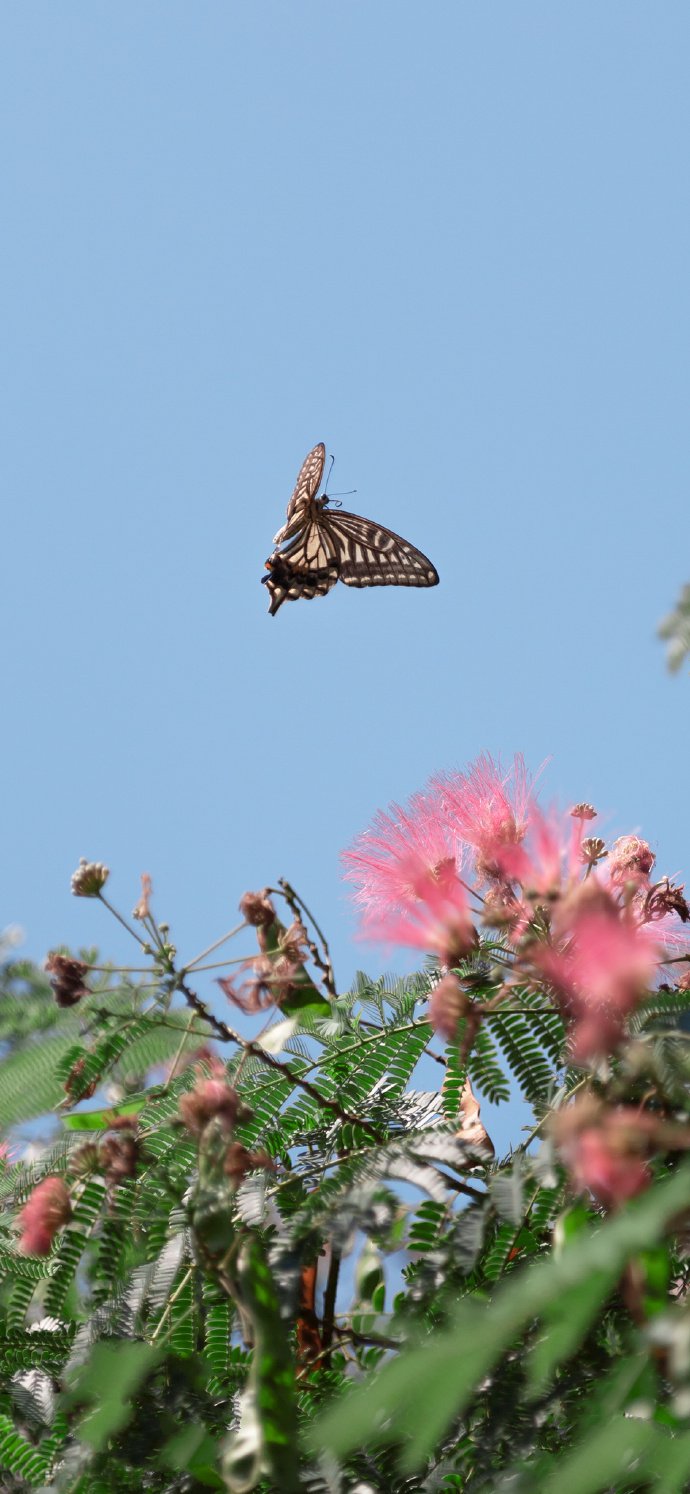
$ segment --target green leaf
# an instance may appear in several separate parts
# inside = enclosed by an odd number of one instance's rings
[[[579,1283],[562,1294],[557,1301],[544,1314],[545,1331],[531,1350],[528,1362],[528,1381],[530,1393],[536,1397],[545,1391],[557,1367],[574,1353],[586,1335],[596,1315],[610,1294],[612,1284],[610,1272],[594,1272],[589,1279]]]
[[[557,1307],[559,1299],[567,1305],[569,1293],[598,1274],[613,1286],[628,1258],[654,1245],[677,1214],[690,1205],[690,1164],[684,1163],[671,1178],[664,1180],[617,1215],[580,1238],[574,1247],[512,1274],[488,1305],[475,1300],[465,1300],[454,1316],[453,1328],[410,1348],[397,1359],[381,1367],[374,1382],[367,1382],[318,1419],[310,1440],[312,1448],[325,1446],[338,1456],[367,1443],[396,1440],[404,1427],[407,1438],[403,1467],[412,1470],[420,1465],[454,1418],[461,1413],[484,1376],[533,1319],[552,1312],[552,1327],[558,1324]]]
[[[217,1442],[200,1426],[186,1426],[166,1443],[159,1456],[159,1461],[164,1465],[179,1471],[187,1471],[196,1481],[206,1487],[220,1489],[224,1488],[223,1481],[215,1469],[217,1453]]]
[[[16,1430],[8,1417],[0,1412],[0,1470],[8,1471],[30,1482],[30,1486],[35,1488],[43,1482],[46,1465],[45,1457]]]
[[[617,1491],[639,1487],[640,1463],[650,1447],[656,1449],[660,1434],[653,1423],[626,1416],[620,1416],[591,1432],[583,1443],[565,1456],[558,1459],[552,1472],[540,1485],[543,1494],[599,1494],[612,1488]]]
[[[101,1342],[96,1344],[87,1362],[82,1366],[76,1379],[64,1397],[65,1407],[85,1405],[90,1408],[81,1417],[78,1426],[79,1437],[96,1451],[100,1450],[112,1436],[126,1425],[132,1414],[132,1397],[160,1359],[162,1351],[145,1343],[121,1341],[115,1344]]]
[[[106,1130],[112,1125],[113,1117],[136,1116],[142,1111],[146,1102],[146,1097],[140,1097],[132,1101],[109,1108],[78,1112],[74,1114],[67,1114],[62,1117],[62,1124],[64,1129],[78,1131],[95,1131]]]

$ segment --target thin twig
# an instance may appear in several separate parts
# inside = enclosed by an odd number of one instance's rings
[[[190,1266],[179,1285],[171,1296],[155,1330],[152,1336],[151,1343],[155,1341],[160,1331],[174,1304],[183,1291],[193,1274],[194,1267]]]
[[[304,923],[300,914],[304,913],[316,932],[323,950],[323,956],[307,931],[307,944],[312,960],[323,976],[323,983],[329,995],[335,997],[336,993],[335,982],[328,944],[318,923],[303,899],[299,896],[286,879],[278,878],[278,884],[293,915],[298,921]]]
[[[182,1037],[165,1082],[164,1089],[167,1090],[175,1075],[178,1064],[181,1058],[190,1033],[192,1031],[195,1015],[193,1011],[189,1015],[187,1026],[183,1033]]]
[[[322,1094],[315,1086],[299,1075],[287,1063],[282,1063],[253,1040],[247,1040],[209,1010],[201,999],[189,986],[182,976],[173,976],[173,988],[180,990],[188,1004],[206,1021],[221,1041],[234,1043],[243,1050],[246,1055],[255,1057],[263,1064],[278,1073],[292,1085],[301,1089],[317,1102],[319,1106],[331,1112],[339,1119],[367,1130],[378,1141],[378,1135],[374,1128],[359,1117],[347,1111],[336,1102]]]
[[[141,948],[144,948],[145,942],[135,930],[129,925],[125,919],[104,895],[101,889],[97,895],[99,899],[103,904],[120,923],[130,935],[134,938]]]
[[[335,1315],[335,1308],[341,1260],[341,1254],[332,1248],[324,1297],[324,1303],[322,1327],[322,1341],[324,1349],[328,1349],[332,1341]]]
[[[190,970],[199,964],[204,958],[240,932],[247,926],[246,921],[243,921],[207,947],[198,955],[195,958],[188,962],[185,968]]]

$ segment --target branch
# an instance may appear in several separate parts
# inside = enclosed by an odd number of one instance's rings
[[[289,1064],[281,1062],[254,1041],[245,1039],[221,1019],[216,1017],[181,976],[173,976],[173,988],[181,991],[189,1006],[209,1024],[218,1039],[223,1042],[232,1042],[242,1049],[245,1055],[254,1057],[267,1067],[278,1073],[296,1087],[302,1090],[317,1102],[320,1107],[329,1111],[340,1120],[365,1129],[378,1142],[378,1133],[368,1122],[346,1110],[335,1101],[323,1095],[313,1084],[296,1073]]]

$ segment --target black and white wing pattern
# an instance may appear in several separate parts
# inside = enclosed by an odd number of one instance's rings
[[[273,616],[285,600],[307,599],[325,595],[338,582],[339,566],[330,538],[317,519],[307,520],[303,527],[282,551],[276,551],[266,562],[268,574],[261,579],[268,587],[271,597],[269,611]]]
[[[338,559],[338,578],[349,586],[362,587],[389,585],[428,587],[438,584],[439,576],[431,561],[419,550],[399,535],[374,521],[343,511],[323,513],[321,523],[331,537]]]
[[[286,522],[275,538],[276,549],[266,562],[268,574],[262,578],[271,595],[269,611],[274,616],[284,601],[326,595],[338,580],[355,587],[390,585],[429,587],[438,584],[439,578],[435,568],[425,555],[396,533],[366,518],[340,510],[329,510],[327,496],[317,497],[325,462],[325,446],[320,442],[308,455],[301,468],[288,506]]]
[[[309,514],[309,505],[316,496],[322,479],[326,455],[324,443],[318,443],[309,453],[305,459],[299,472],[293,493],[288,504],[285,524],[274,537],[274,545],[281,544],[306,522]]]

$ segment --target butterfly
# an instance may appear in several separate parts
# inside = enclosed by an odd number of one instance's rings
[[[310,451],[302,465],[287,510],[286,522],[274,538],[275,549],[265,564],[269,573],[261,578],[271,594],[269,613],[274,616],[284,601],[326,595],[339,579],[349,586],[362,587],[388,585],[428,587],[438,584],[439,577],[435,568],[425,555],[396,533],[373,521],[340,509],[331,511],[327,494],[318,495],[325,463],[325,446],[320,442]]]

